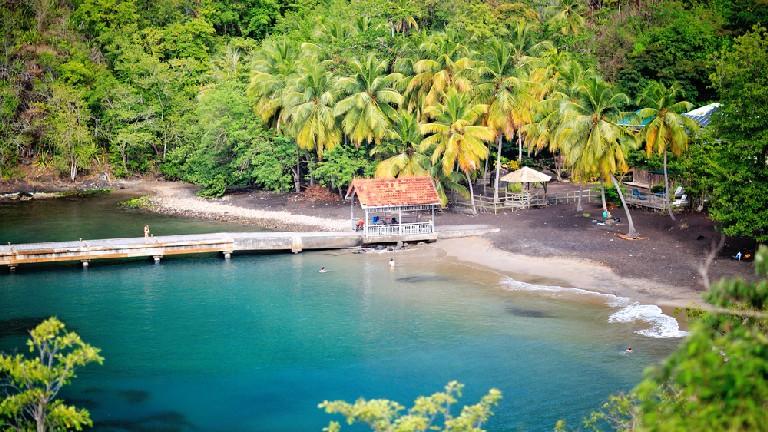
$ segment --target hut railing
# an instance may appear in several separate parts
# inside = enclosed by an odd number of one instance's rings
[[[425,234],[430,234],[434,232],[434,225],[430,222],[419,222],[415,223],[408,223],[388,225],[368,225],[365,235],[369,237],[376,236],[408,235]]]
[[[550,193],[547,197],[549,204],[555,205],[567,203],[574,203],[578,201],[580,194],[582,201],[590,202],[594,199],[599,199],[599,195],[594,193],[591,188],[586,188],[581,191],[577,190],[557,193]]]

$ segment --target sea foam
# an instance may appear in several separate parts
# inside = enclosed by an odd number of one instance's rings
[[[675,318],[665,314],[657,305],[646,305],[637,303],[633,303],[612,314],[609,318],[609,322],[619,322],[624,323],[629,322],[640,321],[647,322],[651,326],[650,328],[636,331],[636,333],[650,337],[665,338],[685,337],[689,332],[680,330],[678,322]]]
[[[622,308],[610,316],[608,321],[612,323],[628,323],[638,321],[648,323],[651,327],[641,330],[635,332],[648,337],[659,338],[685,337],[688,333],[679,329],[679,324],[675,318],[665,314],[658,306],[632,303],[629,298],[578,288],[568,288],[559,286],[531,284],[506,277],[501,283],[506,289],[514,291],[545,292],[549,293],[592,296],[603,299],[609,307]]]

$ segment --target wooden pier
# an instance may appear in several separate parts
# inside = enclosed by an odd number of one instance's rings
[[[178,235],[132,238],[119,238],[57,242],[0,245],[0,266],[6,266],[12,270],[24,264],[67,262],[81,262],[85,268],[92,261],[147,257],[152,257],[156,263],[168,256],[207,253],[221,253],[225,259],[229,259],[233,253],[255,251],[289,251],[296,253],[306,250],[333,249],[341,249],[359,247],[365,244],[432,241],[442,238],[450,238],[476,236],[498,231],[498,228],[479,225],[463,225],[459,226],[446,226],[437,231],[426,234],[391,234],[376,236],[367,236],[360,232],[261,232],[219,233],[192,235]]]

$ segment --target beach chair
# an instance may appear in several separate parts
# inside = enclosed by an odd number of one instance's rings
[[[637,189],[633,188],[632,191],[632,197],[638,200],[647,200],[646,196],[643,194]]]
[[[680,197],[675,199],[672,204],[674,208],[675,207],[683,206],[687,204],[688,204],[687,195],[683,193]]]

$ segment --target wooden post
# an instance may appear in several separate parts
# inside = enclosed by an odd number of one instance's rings
[[[364,211],[365,215],[364,226],[364,237],[367,237],[368,233],[369,219],[369,213],[367,207]]]
[[[399,234],[402,235],[403,228],[402,221],[402,207],[399,207],[398,210],[398,214]]]
[[[431,232],[434,233],[435,231],[435,225],[434,221],[435,217],[435,207],[433,204],[431,207]]]
[[[350,213],[350,218],[354,231],[357,227],[356,222],[354,218],[354,203],[355,199],[354,198],[354,193],[351,198]]]

